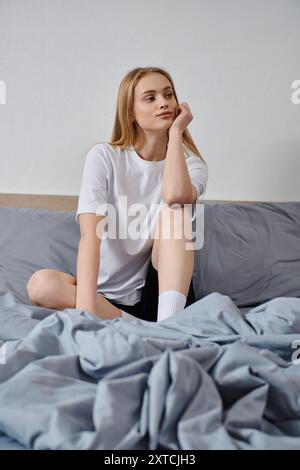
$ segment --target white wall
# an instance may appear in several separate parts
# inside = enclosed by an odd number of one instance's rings
[[[79,192],[85,151],[96,141],[110,139],[119,83],[128,70],[134,67],[151,65],[166,68],[173,77],[180,102],[188,101],[194,117],[188,128],[208,164],[210,175],[205,199],[285,201],[300,200],[300,104],[293,104],[291,83],[300,78],[300,0],[116,0],[0,0],[0,80],[6,84],[6,104],[0,104],[0,192],[75,195]]]

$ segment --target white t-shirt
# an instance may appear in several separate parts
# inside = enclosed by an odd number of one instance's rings
[[[161,186],[165,159],[160,161],[146,161],[139,156],[133,146],[125,150],[121,150],[107,143],[100,143],[94,145],[87,155],[85,161],[75,221],[79,223],[78,215],[82,213],[93,213],[106,215],[107,224],[104,231],[100,245],[100,260],[99,273],[97,281],[97,291],[107,298],[125,305],[134,305],[140,301],[142,292],[151,258],[151,252],[154,240],[150,235],[154,233],[154,226],[159,210],[165,204],[161,197]],[[207,180],[207,166],[198,156],[188,154],[186,162],[192,184],[196,187],[199,199],[204,196]],[[192,207],[192,221],[195,217],[194,203]],[[129,229],[126,233],[126,224]],[[113,231],[109,234],[112,226]]]

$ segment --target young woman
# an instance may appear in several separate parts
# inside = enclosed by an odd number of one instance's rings
[[[75,220],[80,226],[80,238],[77,260],[77,278],[69,274],[50,269],[41,269],[32,275],[27,285],[28,293],[32,303],[54,309],[75,308],[86,310],[104,319],[119,317],[130,318],[130,314],[148,320],[157,321],[164,320],[194,301],[192,279],[194,264],[194,250],[186,249],[186,243],[191,243],[192,223],[195,217],[189,210],[205,192],[208,173],[206,164],[194,143],[187,128],[193,117],[188,104],[178,102],[173,80],[167,72],[160,68],[147,67],[132,69],[123,79],[120,85],[117,102],[117,108],[111,141],[97,143],[87,152]],[[123,230],[126,225],[129,229],[129,214],[134,215],[137,205],[143,209],[139,221],[143,237],[130,236]],[[106,217],[108,208],[113,210],[115,218]],[[111,236],[110,227],[117,224],[117,230]],[[109,230],[104,233],[104,225],[107,221]]]

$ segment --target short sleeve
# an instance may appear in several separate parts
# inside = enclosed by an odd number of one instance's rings
[[[192,222],[195,218],[196,212],[196,205],[199,200],[203,198],[205,193],[207,184],[208,176],[208,168],[206,163],[204,162],[197,156],[191,155],[187,160],[187,164],[190,178],[192,183],[195,187],[197,191],[197,197],[196,201],[192,205]]]
[[[108,173],[104,149],[96,144],[86,155],[82,178],[77,210],[74,222],[79,223],[78,216],[81,213],[97,213],[97,215],[106,214],[106,207],[108,192]]]

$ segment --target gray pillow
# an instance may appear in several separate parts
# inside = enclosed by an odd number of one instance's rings
[[[300,297],[300,202],[287,202],[285,203],[266,203],[244,204],[206,203],[204,207],[204,245],[202,249],[195,252],[195,265],[193,278],[196,300],[216,291],[231,297],[238,307],[248,307],[255,306],[276,297]]]
[[[14,301],[27,304],[31,304],[26,287],[29,278],[37,269],[50,268],[65,272],[75,276],[78,244],[80,237],[80,226],[74,222],[75,212],[61,212],[37,211],[30,209],[21,209],[5,207],[0,207],[0,288],[3,294],[7,291]]]
[[[250,307],[279,296],[300,297],[300,202],[274,203],[237,204],[208,203],[204,202],[204,248],[195,251],[195,266],[193,276],[195,301],[212,292],[219,292],[229,296],[240,307]],[[79,225],[74,222],[76,212],[58,212],[0,207],[0,288],[3,293],[9,291],[15,301],[27,304],[31,303],[27,293],[26,285],[30,277],[36,270],[46,268],[56,269],[76,276],[76,264],[80,230]]]

